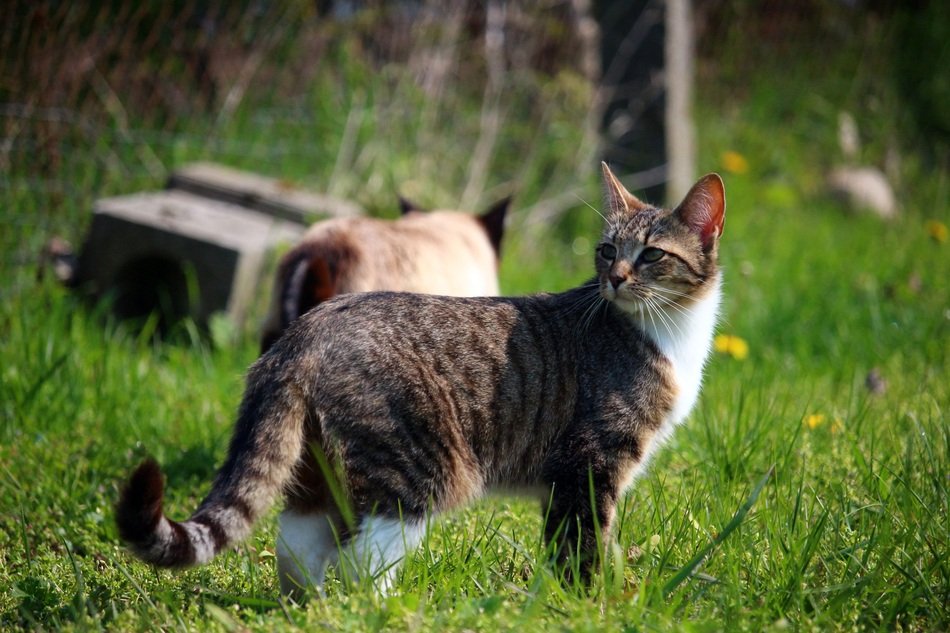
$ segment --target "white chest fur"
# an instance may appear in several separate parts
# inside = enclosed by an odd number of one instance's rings
[[[623,479],[622,490],[627,490],[649,461],[653,453],[671,434],[675,426],[685,420],[695,404],[701,388],[703,368],[710,352],[720,303],[720,282],[718,278],[713,288],[703,299],[686,308],[667,308],[661,316],[655,314],[651,317],[638,311],[633,314],[641,328],[655,343],[661,352],[671,363],[677,391],[673,407],[665,423],[646,444],[641,459],[633,465]]]
[[[703,369],[710,352],[720,304],[720,282],[717,278],[711,291],[703,298],[690,306],[681,308],[667,307],[661,317],[654,315],[652,319],[645,315],[640,317],[640,325],[649,337],[654,341],[661,352],[672,364],[677,393],[673,408],[668,419],[667,432],[671,426],[682,422],[689,414],[696,402],[701,388]]]

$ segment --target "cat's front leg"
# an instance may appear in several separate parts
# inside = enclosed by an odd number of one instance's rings
[[[599,563],[603,549],[608,541],[616,509],[616,502],[619,493],[614,473],[598,464],[589,462],[585,463],[575,463],[571,468],[564,465],[550,477],[551,491],[546,510],[544,530],[546,542],[554,548],[557,564],[568,581],[577,573],[583,582],[589,582],[592,572]]]

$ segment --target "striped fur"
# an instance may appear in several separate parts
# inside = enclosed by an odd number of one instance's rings
[[[725,214],[721,181],[714,175],[701,180],[680,206],[670,212],[645,205],[625,191],[605,166],[608,220],[597,255],[595,280],[567,292],[514,298],[457,298],[406,293],[377,292],[334,297],[295,321],[281,339],[251,367],[229,454],[207,498],[189,520],[178,524],[161,514],[162,480],[155,462],[145,462],[134,475],[117,509],[120,532],[136,554],[157,566],[178,567],[199,563],[248,534],[255,520],[282,494],[286,501],[277,553],[283,591],[297,597],[310,583],[319,587],[327,565],[355,561],[356,574],[378,577],[381,590],[390,585],[399,560],[421,540],[427,516],[465,504],[495,489],[534,490],[546,504],[545,536],[563,555],[580,550],[583,574],[588,573],[611,527],[617,501],[656,448],[694,404],[714,328],[719,299],[718,242]]]

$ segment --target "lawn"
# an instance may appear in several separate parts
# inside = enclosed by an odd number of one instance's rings
[[[242,108],[223,127],[199,121],[167,133],[110,125],[100,140],[68,143],[55,176],[40,176],[28,165],[14,165],[0,176],[1,259],[0,326],[0,628],[77,630],[753,630],[947,629],[950,625],[950,433],[946,417],[950,401],[950,250],[947,170],[910,142],[900,144],[897,193],[902,213],[893,222],[847,212],[823,190],[823,176],[836,161],[838,110],[851,109],[866,126],[861,160],[883,164],[893,131],[888,125],[898,106],[862,62],[860,42],[835,53],[816,74],[814,59],[779,73],[774,59],[741,78],[710,65],[699,74],[697,118],[700,170],[721,172],[729,204],[721,251],[726,274],[721,349],[711,359],[700,404],[622,503],[616,542],[590,588],[560,585],[545,562],[538,508],[522,499],[501,497],[435,520],[423,547],[407,562],[389,598],[330,579],[325,597],[300,606],[279,601],[274,563],[275,511],[247,542],[205,567],[178,573],[148,569],[125,552],[117,537],[112,508],[123,480],[144,455],[155,455],[168,473],[168,513],[182,518],[197,506],[224,454],[246,369],[257,354],[253,330],[210,338],[187,327],[161,342],[109,317],[107,305],[91,306],[35,270],[36,253],[52,233],[80,240],[93,198],[159,186],[162,178],[145,168],[144,147],[166,166],[207,157],[240,167],[260,168],[275,176],[315,181],[385,214],[393,188],[402,182],[426,204],[451,204],[468,182],[463,161],[477,141],[479,104],[457,104],[464,119],[425,135],[426,114],[413,108],[422,97],[401,81],[377,81],[357,65],[314,82],[345,81],[353,89],[328,106],[316,97],[290,107]],[[534,93],[512,95],[479,203],[515,182],[519,187],[501,269],[504,293],[565,289],[589,277],[599,219],[580,199],[598,204],[596,161],[573,167],[585,94],[569,76],[538,88],[559,98],[529,125],[516,115]],[[577,202],[549,224],[529,223],[527,212],[559,190],[578,190]],[[385,137],[380,133],[395,121],[405,124]]]

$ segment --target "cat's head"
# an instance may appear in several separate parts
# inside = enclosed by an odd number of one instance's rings
[[[708,294],[718,276],[718,242],[723,230],[725,211],[724,186],[718,174],[708,174],[699,180],[675,209],[665,210],[643,203],[628,191],[603,162],[606,220],[602,239],[596,250],[596,266],[601,296],[628,312],[642,312],[650,307],[686,306]]]

